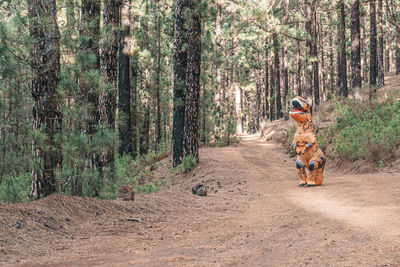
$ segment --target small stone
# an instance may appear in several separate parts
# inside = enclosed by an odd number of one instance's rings
[[[22,222],[18,221],[14,224],[13,225],[14,227],[18,229],[21,229],[23,226]]]
[[[200,196],[207,196],[207,187],[201,184],[199,184],[195,186],[192,189],[192,193],[197,195]]]
[[[139,218],[127,218],[127,221],[137,222],[141,222],[141,219]]]

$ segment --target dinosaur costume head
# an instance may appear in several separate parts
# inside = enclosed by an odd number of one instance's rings
[[[290,117],[299,123],[304,123],[307,121],[311,121],[310,106],[304,99],[298,96],[291,100],[291,105],[293,109],[289,113]]]

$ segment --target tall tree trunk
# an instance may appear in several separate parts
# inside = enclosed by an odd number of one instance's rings
[[[320,95],[319,88],[319,71],[318,52],[318,48],[317,44],[318,44],[317,32],[316,21],[316,4],[315,0],[314,0],[311,7],[312,11],[311,31],[312,47],[311,52],[314,59],[314,61],[312,65],[313,75],[313,81],[314,97],[314,101],[315,105],[318,105],[320,101],[319,98],[320,98],[319,93]]]
[[[260,113],[261,107],[261,96],[262,98],[261,91],[262,91],[261,86],[261,82],[258,76],[260,75],[257,72],[256,77],[257,75],[256,82],[256,130],[259,131],[260,127],[260,123],[261,111]]]
[[[58,83],[58,77],[60,70],[60,47],[59,43],[60,37],[57,21],[57,9],[55,0],[34,0],[29,6],[28,14],[29,18],[29,27],[30,35],[34,41],[31,49],[33,76],[31,92],[34,101],[33,114],[33,131],[44,131],[45,137],[43,143],[35,139],[33,146],[35,157],[43,160],[43,166],[36,168],[32,171],[33,187],[37,197],[50,195],[56,191],[55,169],[56,155],[54,150],[55,144],[54,136],[56,119],[60,115],[57,109],[58,99],[56,90]]]
[[[389,4],[388,0],[386,0],[385,3],[385,10],[386,14],[385,25],[385,31],[386,29],[385,38],[385,73],[388,73],[390,70],[390,54],[391,56],[390,43],[392,43],[388,40],[390,40],[391,33],[390,35],[391,29],[389,25],[389,15],[390,17],[389,10]]]
[[[275,99],[275,77],[273,64],[271,62],[270,73],[270,81],[269,96],[270,102],[269,109],[270,121],[271,121],[275,120],[275,104],[276,106]]]
[[[238,75],[239,75],[236,65],[233,63],[237,61],[238,53],[238,37],[236,32],[234,32],[233,35],[232,42],[234,54],[234,60],[232,63],[232,74],[233,72],[232,78],[234,79],[235,99],[236,121],[236,132],[239,134],[243,133],[242,122],[242,100],[241,91],[238,79]],[[233,17],[233,22],[234,20],[235,22],[235,17]],[[235,26],[234,21],[233,23]]]
[[[269,70],[268,66],[269,62],[269,50],[267,46],[268,42],[268,41],[267,37],[265,43],[266,43],[265,50],[265,93],[265,114],[266,114],[265,118],[266,120],[270,117],[269,110],[269,88]]]
[[[215,65],[216,69],[216,80],[217,86],[215,94],[215,99],[214,99],[216,106],[216,116],[215,127],[214,131],[216,140],[218,140],[220,136],[221,128],[221,99],[222,82],[221,69],[221,45],[222,23],[222,17],[221,13],[222,9],[221,4],[221,0],[217,0],[216,3],[217,10],[216,23],[216,34],[215,32],[216,37],[215,39],[216,45],[215,49],[216,55]]]
[[[370,0],[370,84],[372,88],[370,92],[370,98],[372,97],[371,93],[372,94],[376,92],[376,87],[375,89],[376,84],[377,74],[377,46],[376,19],[376,7],[375,0]]]
[[[132,155],[131,133],[132,128],[131,123],[131,111],[130,100],[131,96],[130,75],[131,74],[130,67],[130,58],[129,54],[130,48],[130,0],[123,0],[121,10],[121,28],[120,37],[119,54],[118,89],[119,112],[118,114],[120,123],[118,124],[119,136],[121,144],[120,143],[119,151],[120,155],[127,154]]]
[[[284,109],[286,110],[288,106],[287,99],[288,94],[289,90],[289,80],[288,82],[289,76],[288,69],[287,48],[285,42],[282,42],[282,67],[283,83],[283,87],[282,104]],[[288,18],[289,12],[289,0],[282,0],[282,7],[283,11],[282,24],[286,26]]]
[[[301,48],[300,41],[297,41],[296,44],[296,54],[297,70],[296,77],[297,95],[299,96],[303,96],[303,92],[302,88],[301,77],[302,64],[301,57]],[[299,27],[299,23],[297,23],[296,26],[297,29]]]
[[[157,68],[155,76],[156,80],[156,95],[155,93],[156,101],[156,110],[157,114],[156,123],[156,149],[158,149],[158,145],[160,144],[161,140],[161,99],[160,101],[161,85],[160,81],[161,73],[161,17],[160,12],[161,14],[160,5],[160,0],[157,0],[156,20],[157,42]]]
[[[308,32],[306,39],[306,46],[305,79],[305,96],[308,101],[311,102],[312,96],[312,81],[313,69],[313,65],[311,61],[313,45],[312,40],[313,42],[312,35],[313,37],[312,28],[313,12],[311,7],[310,0],[305,0],[305,12],[306,18],[305,27],[307,34]]]
[[[365,42],[366,38],[365,24],[365,20],[363,14],[360,14],[360,35],[361,63],[360,67],[361,71],[361,76],[362,82],[367,83],[368,81],[368,73],[366,70],[365,66],[367,63],[367,53],[366,48],[367,46]]]
[[[281,96],[280,75],[280,59],[279,55],[280,45],[277,34],[274,34],[273,37],[274,55],[275,65],[274,70],[275,68],[275,75],[276,105],[276,118],[278,119],[282,117],[282,109]]]
[[[103,40],[101,52],[101,72],[105,82],[107,85],[107,92],[104,92],[100,97],[100,124],[104,124],[109,130],[115,130],[116,100],[116,91],[118,60],[119,30],[118,30],[120,23],[120,12],[119,14],[120,1],[104,1],[103,22],[104,26],[108,32],[106,39],[108,40]],[[106,150],[106,154],[102,156],[99,163],[100,167],[106,166],[114,162],[114,150],[110,148]]]
[[[396,40],[395,55],[395,59],[396,75],[399,75],[400,73],[400,29],[398,28],[396,28]]]
[[[347,66],[346,51],[345,30],[345,17],[344,0],[340,0],[340,32],[339,36],[340,44],[340,57],[339,72],[340,90],[340,94],[341,96],[346,98],[348,97],[347,78]]]
[[[378,38],[377,57],[377,69],[378,87],[382,87],[384,84],[384,43],[383,38],[384,34],[383,29],[383,5],[382,0],[378,0],[378,8],[377,12],[378,26],[378,35],[377,33]]]
[[[329,48],[330,70],[329,74],[330,78],[330,96],[333,96],[335,91],[334,88],[335,88],[334,81],[334,75],[335,71],[334,66],[334,61],[333,36],[333,32],[331,27],[329,34]]]
[[[132,157],[135,158],[137,157],[138,147],[137,148],[138,140],[138,119],[137,100],[137,96],[138,74],[138,55],[134,55],[131,59],[131,80],[132,84],[131,97],[131,133],[132,153]]]
[[[201,51],[201,28],[200,5],[201,0],[190,0],[190,12],[191,10],[190,24],[188,34],[188,49],[186,81],[187,88],[185,100],[184,138],[184,148],[185,156],[193,156],[199,163],[198,138],[199,135],[198,130],[198,116],[199,110],[200,88]]]
[[[183,156],[183,145],[184,127],[185,105],[186,81],[187,51],[185,48],[187,43],[187,39],[185,25],[185,16],[186,0],[176,0],[175,4],[174,29],[174,53],[173,57],[174,65],[174,96],[173,125],[173,131],[172,135],[173,145],[173,166],[175,167],[181,163]]]
[[[360,42],[360,6],[359,0],[351,0],[351,59],[352,81],[352,87],[354,94],[355,99],[361,100],[360,90],[362,85],[361,74],[361,65]]]

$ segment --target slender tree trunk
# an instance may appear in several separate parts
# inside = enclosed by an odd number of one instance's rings
[[[286,110],[288,106],[287,99],[288,94],[289,90],[289,82],[288,80],[289,76],[288,69],[287,48],[286,44],[282,41],[282,67],[283,83],[283,87],[282,104],[284,109]],[[283,25],[287,24],[288,17],[289,13],[289,0],[282,0],[282,4],[283,14],[282,23]]]
[[[398,28],[396,28],[396,40],[395,55],[395,59],[396,75],[399,75],[400,73],[400,29]]]
[[[156,80],[156,95],[155,93],[156,101],[156,110],[157,114],[156,123],[156,149],[158,149],[158,145],[160,144],[161,140],[161,99],[160,101],[161,85],[160,81],[161,73],[161,29],[160,0],[157,0],[156,20],[157,42],[157,67],[155,76]]]
[[[365,31],[365,21],[364,17],[360,12],[360,40],[361,60],[360,65],[361,77],[361,81],[365,83],[369,82],[368,81],[368,74],[366,70],[365,65],[367,62],[367,55],[365,39],[366,34]]]
[[[360,90],[362,85],[361,76],[361,69],[360,38],[360,9],[359,4],[360,6],[359,0],[351,0],[351,27],[350,25],[351,31],[351,59],[352,81],[352,87],[354,94],[355,99],[361,100]]]
[[[306,18],[305,27],[306,31],[308,34],[306,38],[306,58],[305,67],[306,65],[305,72],[305,96],[308,101],[311,102],[312,96],[312,84],[313,66],[312,62],[310,60],[312,56],[312,50],[313,46],[312,39],[313,34],[312,31],[312,25],[313,13],[312,8],[310,2],[310,0],[305,0],[305,12]]]
[[[234,32],[233,35],[232,41],[234,56],[234,60],[232,63],[232,79],[234,79],[235,99],[236,122],[236,132],[239,134],[243,133],[242,122],[242,99],[240,85],[239,87],[238,74],[237,68],[234,63],[235,61],[236,63],[236,59],[238,56],[238,37],[236,32]],[[233,25],[235,25],[235,17],[233,17]]]
[[[201,27],[200,4],[201,0],[190,0],[190,6],[191,16],[188,34],[188,49],[186,81],[187,88],[185,100],[184,138],[184,148],[185,156],[193,156],[199,163],[198,138],[199,135],[198,130],[198,116],[199,110],[200,88],[200,78],[201,56]]]
[[[345,30],[345,17],[344,0],[340,0],[340,32],[339,36],[340,44],[340,57],[339,72],[340,90],[340,94],[341,96],[346,98],[348,97],[347,78],[347,66],[346,51]]]
[[[303,96],[303,92],[302,88],[301,77],[302,64],[301,57],[301,48],[300,41],[297,41],[296,44],[296,54],[297,70],[296,77],[297,91],[297,95],[299,96]],[[299,23],[297,23],[296,26],[297,29],[299,27]]]
[[[330,79],[330,95],[333,96],[335,91],[334,88],[335,88],[334,81],[334,72],[335,74],[334,66],[334,62],[333,37],[333,32],[331,27],[329,34],[329,47],[330,53],[329,51],[330,67],[330,75],[329,73]]]
[[[376,92],[376,87],[375,89],[376,84],[377,74],[377,41],[376,36],[377,38],[376,27],[376,7],[375,0],[370,0],[370,84],[372,88],[371,92],[370,93],[370,98],[372,97],[371,93],[372,94]]]
[[[119,77],[118,82],[118,91],[119,95],[118,99],[119,103],[119,123],[118,127],[119,133],[120,143],[119,151],[120,155],[127,154],[132,155],[131,134],[132,127],[131,124],[131,112],[130,99],[131,95],[130,76],[131,73],[130,68],[130,58],[129,54],[130,50],[130,0],[123,0],[121,11],[121,30],[120,34],[119,57],[119,69],[118,73]]]
[[[282,117],[282,109],[281,96],[280,75],[280,59],[279,55],[280,45],[277,34],[274,34],[273,37],[274,55],[275,65],[274,70],[275,68],[275,75],[276,105],[276,118],[278,119]]]
[[[268,41],[267,37],[265,43],[266,43],[265,52],[265,93],[265,114],[266,114],[265,118],[267,121],[270,116],[269,111],[269,95],[268,97],[269,91],[269,70],[268,66],[269,62],[269,50],[267,46],[268,42]]]
[[[273,64],[271,64],[270,71],[270,86],[269,93],[270,103],[269,107],[270,121],[276,120],[275,119],[275,104],[276,106],[275,99],[275,77]]]
[[[261,87],[260,79],[258,78],[258,74],[255,75],[257,75],[256,82],[256,130],[259,131],[260,127],[260,123],[261,111],[260,113],[261,107]]]
[[[385,73],[388,73],[390,70],[390,57],[391,53],[390,46],[390,39],[391,33],[390,35],[391,29],[389,25],[389,15],[390,17],[389,10],[389,4],[388,0],[386,0],[385,3],[385,10],[386,14],[385,25],[386,34],[385,35]]]
[[[54,150],[55,142],[54,137],[56,120],[59,115],[57,108],[58,99],[56,90],[58,83],[58,77],[60,70],[60,49],[59,42],[60,36],[57,21],[57,15],[56,0],[45,1],[41,0],[34,0],[29,7],[28,13],[29,19],[29,27],[30,35],[34,41],[31,51],[32,61],[33,76],[31,91],[34,100],[33,115],[33,131],[44,131],[45,138],[43,142],[36,140],[34,141],[33,150],[38,163],[43,159],[43,166],[32,170],[32,176],[34,185],[33,187],[37,197],[50,195],[56,191],[55,169],[56,155]]]
[[[222,116],[221,109],[221,93],[222,87],[221,64],[221,39],[222,29],[221,0],[217,0],[216,3],[217,8],[216,25],[216,40],[215,38],[216,45],[215,49],[216,55],[216,59],[215,63],[216,69],[216,78],[217,86],[215,94],[215,99],[214,99],[216,106],[216,115],[215,120],[216,118],[214,133],[215,131],[215,137],[217,141],[220,135],[221,129],[221,114]]]
[[[137,148],[138,140],[138,123],[137,96],[138,74],[138,57],[139,56],[135,55],[131,57],[131,80],[132,84],[131,97],[131,133],[132,153],[132,157],[135,158],[137,157],[138,147]]]
[[[181,163],[183,156],[183,145],[184,127],[185,105],[186,79],[187,53],[186,49],[187,39],[185,25],[185,16],[186,0],[176,0],[174,22],[174,53],[173,57],[174,65],[174,100],[173,123],[173,131],[172,135],[173,143],[173,166],[175,167]]]
[[[311,50],[314,61],[312,65],[313,75],[313,81],[314,97],[314,101],[315,105],[318,105],[320,101],[319,90],[319,75],[318,48],[317,44],[318,44],[317,32],[316,19],[316,4],[315,0],[314,0],[311,7],[312,11],[311,33],[312,43],[312,48]]]
[[[116,91],[118,60],[119,30],[118,30],[120,23],[120,16],[119,9],[121,2],[119,1],[106,1],[104,4],[103,19],[103,23],[109,32],[107,36],[107,40],[103,41],[101,52],[101,72],[105,82],[108,86],[107,91],[100,96],[100,124],[104,124],[109,130],[115,130],[116,100]],[[101,167],[113,164],[114,158],[114,149],[108,148],[104,156],[102,156],[99,165]]]
[[[377,58],[377,69],[378,87],[382,87],[384,84],[384,43],[383,38],[384,34],[383,29],[383,5],[382,0],[378,0],[378,8],[377,12],[378,26],[378,31],[377,35],[378,37]]]

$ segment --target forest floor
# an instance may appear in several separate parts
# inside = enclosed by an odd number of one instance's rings
[[[370,174],[346,174],[328,164],[323,186],[312,188],[298,188],[294,159],[283,153],[280,146],[260,141],[257,136],[241,136],[240,144],[223,148],[201,148],[201,162],[194,172],[177,180],[171,188],[147,195],[138,195],[133,202],[102,200],[55,195],[35,202],[0,206],[0,266],[7,266],[173,266],[361,266],[400,266],[400,174],[396,171],[382,171]],[[214,188],[207,197],[192,196],[191,187],[197,183],[202,183]]]

